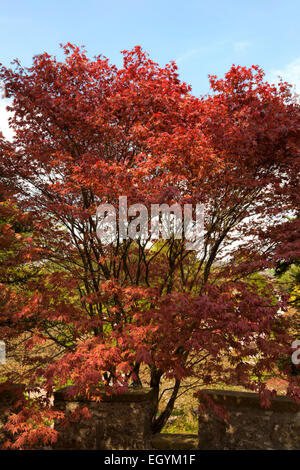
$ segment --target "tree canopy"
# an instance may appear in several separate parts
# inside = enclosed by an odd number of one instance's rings
[[[300,212],[299,168],[300,109],[289,84],[282,82],[277,86],[268,83],[259,67],[233,66],[222,80],[210,75],[210,94],[200,97],[193,96],[191,87],[180,81],[175,62],[160,67],[139,47],[123,52],[123,64],[119,69],[102,56],[90,59],[84,49],[68,44],[64,48],[65,60],[61,62],[46,53],[35,56],[31,68],[23,68],[17,60],[12,68],[1,67],[0,74],[13,114],[9,121],[15,135],[11,142],[0,138],[0,192],[6,192],[5,202],[0,205],[4,218],[8,206],[30,221],[30,230],[17,242],[10,223],[0,226],[0,248],[6,251],[1,273],[0,338],[8,341],[20,337],[24,338],[26,369],[6,375],[6,381],[25,382],[29,388],[42,387],[50,395],[55,389],[71,383],[73,395],[94,396],[97,386],[116,393],[130,385],[141,386],[148,382],[154,390],[152,429],[160,432],[170,415],[182,381],[189,377],[207,385],[221,381],[229,385],[239,384],[259,392],[266,404],[270,395],[264,384],[265,374],[278,372],[276,364],[283,355],[291,355],[291,342],[284,313],[288,306],[288,297],[277,293],[272,281],[253,282],[253,277],[266,269],[275,268],[281,260],[300,259],[299,219],[290,217]],[[117,207],[119,196],[127,196],[129,204],[193,204],[202,203],[205,208],[203,249],[199,252],[187,250],[184,239],[171,238],[152,243],[149,239],[126,240],[104,243],[97,235],[96,211],[100,204],[109,203]],[[46,429],[40,416],[28,403],[10,426],[23,433],[15,445],[22,447],[26,441],[55,439],[55,430]],[[158,411],[162,377],[174,381],[165,410]],[[289,367],[279,372],[289,381],[288,395],[299,399],[298,378],[289,376]],[[17,286],[8,282],[8,271],[20,267],[30,272]],[[40,432],[32,425],[20,426],[36,417]],[[44,404],[43,412],[52,416],[50,405]]]

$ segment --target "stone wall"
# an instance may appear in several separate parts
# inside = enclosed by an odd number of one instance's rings
[[[68,399],[66,393],[66,388],[62,391],[56,392],[54,396],[54,407],[67,413],[74,411],[77,407],[86,406],[89,410],[91,417],[90,419],[82,419],[73,423],[67,429],[62,429],[58,426],[55,428],[60,431],[58,441],[55,446],[56,449],[77,449],[118,450],[151,449],[151,422],[152,394],[151,390],[139,389],[109,397],[105,394],[101,395],[101,401],[95,402],[77,399],[73,400]]]
[[[262,408],[257,394],[241,392],[217,390],[205,390],[204,392],[218,405],[225,406],[230,416],[228,423],[220,418],[212,411],[199,412],[199,434],[198,449],[203,450],[278,450],[287,450],[300,449],[300,404],[285,397],[274,397],[270,408]]]
[[[270,408],[262,408],[257,394],[251,393],[216,390],[204,390],[217,405],[225,406],[230,416],[228,421],[218,418],[211,409],[204,412],[199,412],[199,423],[198,450],[218,449],[225,450],[253,449],[262,450],[300,450],[300,405],[291,400],[284,397],[275,397]],[[79,407],[85,406],[90,410],[91,418],[72,422],[68,428],[55,427],[60,431],[58,441],[53,448],[60,449],[92,449],[115,450],[152,449],[151,440],[151,423],[152,393],[150,389],[139,389],[109,397],[103,394],[100,402],[95,402],[78,399],[68,399],[67,389],[55,393],[54,400],[54,408],[65,411],[67,415]],[[24,391],[24,385],[15,385],[0,391],[0,448],[9,436],[3,431],[3,426],[6,422],[10,412],[15,411],[14,405]]]

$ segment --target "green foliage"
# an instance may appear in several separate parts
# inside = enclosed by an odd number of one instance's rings
[[[282,290],[290,294],[290,299],[291,305],[300,311],[300,262],[298,261],[291,264],[285,264],[283,268],[282,264],[279,272],[277,269],[278,282]]]
[[[174,409],[168,422],[164,428],[162,429],[162,433],[179,434],[197,434],[198,430],[198,424],[197,415],[191,411],[186,410],[181,408],[182,409]]]

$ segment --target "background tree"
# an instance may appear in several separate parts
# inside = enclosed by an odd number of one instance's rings
[[[93,396],[98,385],[117,392],[130,384],[151,386],[154,390],[152,432],[160,431],[170,415],[183,380],[190,376],[202,385],[220,381],[258,390],[267,404],[269,395],[264,383],[264,374],[277,372],[276,360],[291,351],[285,318],[277,312],[287,309],[288,299],[277,295],[273,284],[250,282],[255,273],[274,267],[281,258],[299,255],[298,239],[285,243],[292,229],[283,216],[299,211],[299,106],[291,96],[289,84],[281,83],[278,88],[265,82],[262,70],[257,67],[232,67],[223,80],[210,76],[211,94],[198,99],[192,95],[190,87],[180,82],[174,62],[160,68],[138,47],[131,51],[123,51],[124,65],[119,69],[100,56],[90,61],[83,49],[67,44],[64,48],[66,61],[60,62],[45,53],[35,57],[31,68],[25,70],[16,60],[14,70],[2,67],[0,74],[12,103],[11,125],[16,134],[11,145],[1,140],[1,159],[20,210],[28,213],[34,222],[33,235],[27,245],[27,260],[43,270],[41,275],[30,278],[17,303],[11,293],[1,311],[1,317],[9,324],[0,330],[1,338],[30,331],[31,339],[25,344],[28,350],[42,342],[53,345],[52,353],[36,357],[28,356],[29,369],[18,381],[26,381],[29,387],[42,386],[49,395],[56,388],[72,383],[72,393]],[[125,240],[107,244],[97,237],[96,210],[100,203],[118,204],[118,196],[128,196],[128,205],[142,202],[149,210],[152,203],[203,203],[205,207],[205,227],[204,246],[200,253],[186,250],[185,241],[174,238],[152,244],[149,239]],[[174,381],[166,407],[160,413],[161,381],[166,377]],[[298,398],[297,377],[290,377],[289,395]],[[300,221],[293,221],[293,231],[297,232]],[[287,378],[288,368],[279,372]],[[31,429],[36,440],[40,435]]]
[[[292,256],[288,256],[290,257],[280,259],[277,264],[275,269],[275,273],[276,277],[279,281],[280,287],[286,291],[290,294],[290,300],[291,304],[296,310],[300,311],[300,260]],[[297,219],[299,218],[299,214],[296,220],[296,222],[292,220],[289,226],[293,229],[295,224],[297,230],[292,230],[287,241],[292,246],[299,243],[299,235],[297,229]]]

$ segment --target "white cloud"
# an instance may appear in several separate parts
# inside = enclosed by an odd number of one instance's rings
[[[175,62],[178,64],[193,57],[199,56],[202,55],[209,55],[217,53],[222,49],[228,44],[228,40],[224,40],[220,41],[217,41],[201,46],[197,48],[193,48],[188,50],[180,56],[175,59]]]
[[[177,64],[180,63],[189,58],[200,54],[202,51],[202,49],[192,49],[188,51],[181,56],[175,59],[175,61]]]
[[[245,42],[237,42],[233,43],[233,47],[236,52],[241,53],[245,52],[251,45],[251,43],[247,41],[243,41]]]
[[[7,99],[1,98],[0,101],[0,130],[6,139],[11,140],[12,140],[13,136],[14,132],[13,134],[12,128],[11,130],[8,123],[8,119],[12,114],[13,113],[7,111],[5,107],[9,105],[9,100]]]
[[[279,76],[285,81],[293,85],[295,91],[300,95],[300,57],[299,57],[285,66],[285,67],[279,70],[272,70],[268,77],[269,81],[277,84],[279,81]]]

